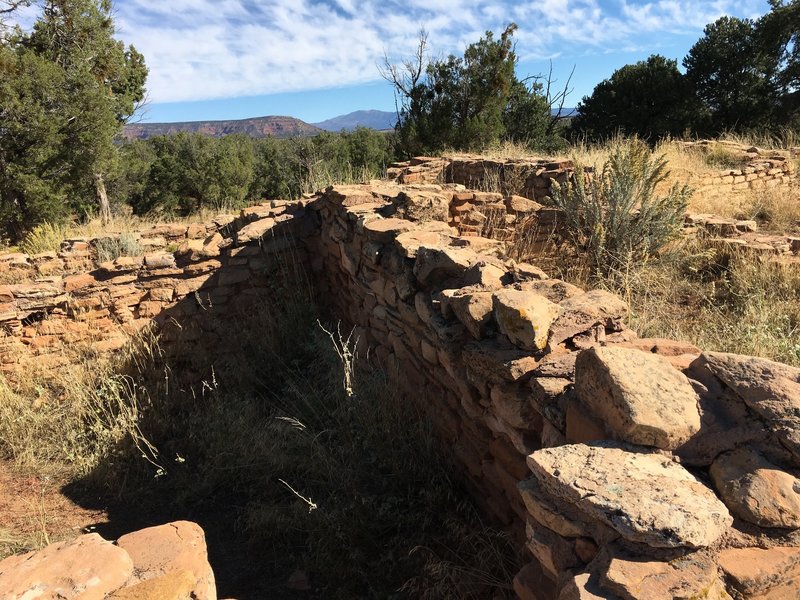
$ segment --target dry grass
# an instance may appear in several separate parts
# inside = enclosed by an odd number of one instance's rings
[[[131,376],[120,374],[119,367],[132,361],[132,355],[157,352],[153,335],[145,334],[132,340],[127,351],[111,360],[105,360],[92,351],[90,345],[63,349],[60,354],[70,357],[70,362],[54,370],[40,366],[33,357],[20,364],[11,381],[0,375],[0,458],[13,461],[18,467],[42,473],[52,469],[56,472],[80,476],[87,474],[108,457],[110,447],[126,451],[125,444],[131,444],[147,459],[154,462],[157,458],[155,450],[139,429],[139,423],[146,399]]]
[[[39,372],[26,373],[12,385],[5,381],[0,388],[0,454],[27,471],[69,473],[107,498],[126,499],[135,509],[169,511],[163,520],[192,518],[192,511],[223,516],[228,537],[237,535],[241,548],[253,541],[248,557],[264,589],[281,590],[289,573],[298,568],[307,572],[319,598],[392,597],[403,587],[405,596],[447,598],[510,598],[510,582],[519,566],[511,541],[501,532],[485,524],[459,484],[423,413],[403,401],[385,374],[355,357],[355,340],[321,330],[315,309],[294,285],[288,300],[262,305],[231,331],[228,323],[229,344],[218,344],[205,354],[198,343],[168,359],[152,338],[140,338],[119,360],[101,364],[90,353],[45,378]],[[0,547],[20,551],[42,543],[6,531]],[[195,373],[193,387],[179,377],[187,371]]]
[[[601,279],[592,276],[585,262],[570,254],[552,256],[540,262],[553,274],[584,288],[605,288],[623,297],[631,307],[627,322],[642,337],[662,337],[691,342],[704,349],[758,356],[800,366],[800,263],[787,265],[741,250],[721,250],[704,240],[689,240],[671,248],[669,252],[644,263],[628,263]]]

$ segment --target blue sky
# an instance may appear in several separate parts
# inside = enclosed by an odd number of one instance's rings
[[[753,18],[768,11],[767,0],[197,0],[114,0],[119,37],[142,51],[149,67],[149,100],[142,121],[232,119],[268,115],[291,115],[312,123],[359,109],[394,110],[392,87],[381,79],[377,67],[385,54],[395,60],[410,55],[422,26],[428,31],[432,55],[460,54],[487,29],[500,32],[509,21],[517,22],[518,75],[545,73],[552,59],[554,77],[562,84],[575,66],[568,106],[572,106],[617,68],[656,53],[680,60],[702,33],[703,26],[724,14]]]

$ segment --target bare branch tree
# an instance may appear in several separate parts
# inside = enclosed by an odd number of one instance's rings
[[[25,7],[30,6],[32,0],[0,0],[0,15],[8,14],[16,10],[21,7]]]
[[[562,113],[567,98],[575,89],[570,87],[576,66],[573,67],[563,87],[558,90],[554,85],[559,81],[553,78],[553,65],[551,60],[549,66],[548,75],[537,75],[526,77],[523,82],[533,81],[542,86],[543,94],[546,99],[550,113],[550,120],[547,129],[548,134],[552,133],[557,123],[568,117]]]
[[[418,42],[413,55],[403,60],[398,64],[391,62],[387,52],[384,52],[383,63],[378,65],[378,70],[382,78],[392,84],[394,88],[396,112],[399,120],[401,115],[401,111],[407,107],[413,92],[420,81],[427,68],[428,62],[427,56],[428,34],[426,30],[420,28]]]

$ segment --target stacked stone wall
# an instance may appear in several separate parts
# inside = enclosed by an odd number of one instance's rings
[[[239,215],[222,216],[205,224],[156,226],[137,235],[146,255],[128,256],[97,264],[97,239],[65,240],[60,252],[33,256],[14,254],[0,258],[0,270],[5,281],[21,281],[0,286],[0,369],[11,376],[32,358],[39,369],[55,368],[74,359],[74,352],[89,350],[101,354],[122,348],[136,333],[155,324],[165,351],[179,344],[201,342],[210,349],[227,337],[226,320],[235,318],[252,305],[269,297],[279,280],[304,274],[307,255],[302,240],[309,226],[303,201],[268,203],[243,210]]]
[[[178,251],[116,261],[86,274],[75,274],[3,288],[6,343],[21,344],[24,351],[38,353],[36,338],[64,339],[85,313],[106,324],[113,335],[155,320],[168,340],[171,328],[200,340],[221,332],[204,329],[201,315],[212,306],[224,315],[264,294],[281,271],[277,263],[297,254],[330,314],[355,328],[360,356],[376,361],[395,379],[402,399],[424,409],[483,508],[513,533],[529,558],[513,585],[520,598],[539,600],[595,598],[734,598],[755,599],[797,597],[800,580],[800,369],[756,358],[708,352],[673,340],[641,339],[623,323],[628,307],[617,296],[601,290],[586,291],[551,277],[535,265],[506,259],[506,241],[459,233],[456,208],[492,198],[509,216],[512,196],[486,197],[457,186],[383,184],[333,187],[307,202],[269,205],[245,210],[236,221],[212,228],[194,242],[185,238]]]

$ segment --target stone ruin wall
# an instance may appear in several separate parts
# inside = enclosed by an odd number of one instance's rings
[[[36,255],[10,254],[0,256],[0,274],[4,281],[21,281],[0,286],[0,371],[11,377],[23,366],[46,371],[74,360],[74,352],[89,350],[102,354],[122,348],[134,334],[156,324],[162,346],[167,350],[202,341],[205,348],[214,348],[228,335],[226,320],[234,318],[256,302],[269,298],[277,285],[304,275],[306,259],[305,247],[295,241],[304,238],[309,222],[302,202],[270,202],[242,210],[239,215],[223,215],[204,224],[158,225],[138,233],[138,242],[147,254],[135,257],[123,257],[96,265],[98,239],[65,239],[59,252]]]
[[[331,313],[355,328],[361,349],[395,378],[404,400],[423,407],[484,509],[512,532],[526,552],[527,563],[514,580],[514,591],[525,600],[705,598],[770,599],[797,597],[800,586],[800,424],[800,370],[761,359],[701,351],[691,345],[670,340],[640,339],[623,322],[628,309],[620,298],[603,291],[585,291],[550,277],[534,265],[505,259],[504,241],[459,233],[452,221],[458,207],[490,198],[517,219],[533,209],[512,196],[487,198],[458,186],[381,184],[335,187],[308,201],[265,204],[201,229],[158,230],[180,246],[176,252],[157,251],[140,258],[122,258],[89,272],[56,272],[37,281],[2,286],[3,356],[37,356],[58,363],[60,343],[92,339],[98,349],[110,350],[124,343],[124,335],[155,321],[167,339],[203,339],[226,334],[204,317],[209,309],[228,319],[270,290],[288,262],[302,264]],[[16,257],[17,268],[34,269],[53,258]],[[92,246],[72,243],[58,257],[66,271],[70,252],[86,253]]]
[[[537,254],[560,240],[559,211],[549,205],[551,186],[567,182],[574,175],[574,163],[569,160],[531,159],[488,159],[484,157],[457,155],[443,158],[419,157],[392,165],[388,170],[388,176],[401,184],[452,184],[466,187],[453,200],[449,221],[463,235],[476,235],[519,243],[525,254]],[[794,160],[800,153],[798,148],[785,151],[765,151],[732,143],[702,141],[681,143],[686,148],[705,148],[719,143],[739,153],[746,164],[739,168],[699,173],[686,173],[686,179],[696,195],[708,198],[723,197],[752,190],[780,187],[800,191]],[[702,236],[721,252],[744,252],[765,257],[800,269],[800,236],[760,232],[757,221],[727,218],[712,214],[686,214],[683,233],[687,236]]]
[[[460,184],[472,189],[486,191],[501,191],[507,194],[516,194],[533,200],[542,201],[550,195],[550,188],[554,182],[565,183],[576,167],[571,160],[563,159],[559,160],[530,158],[520,159],[489,159],[481,156],[463,155],[454,155],[440,158],[428,157],[417,157],[405,162],[393,163],[386,172],[388,177],[407,184],[428,183],[445,183]],[[793,160],[800,152],[798,148],[782,151],[771,151],[724,142],[701,141],[697,142],[679,142],[684,151],[695,149],[701,151],[706,150],[717,144],[722,145],[741,158],[742,166],[729,169],[713,170],[701,173],[686,173],[686,178],[697,194],[710,197],[726,195],[735,192],[789,185],[796,181],[796,168]]]

